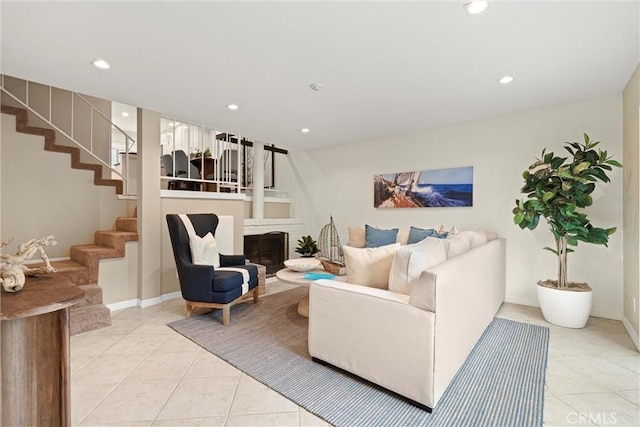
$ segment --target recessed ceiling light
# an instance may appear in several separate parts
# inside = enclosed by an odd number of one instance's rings
[[[484,11],[488,8],[489,4],[490,3],[486,0],[473,0],[463,5],[468,14],[478,14]]]
[[[120,114],[124,117],[129,117],[130,115],[128,112],[124,111]]]
[[[514,77],[510,75],[506,75],[504,76],[498,80],[499,83],[504,85],[513,82],[514,78]]]
[[[310,131],[310,129],[308,128],[302,128],[301,131],[303,133],[309,133]]]
[[[92,64],[96,67],[100,69],[109,69],[110,67],[110,65],[106,60],[102,59],[94,59],[92,62]]]
[[[234,104],[228,104],[227,107],[230,110],[238,110],[238,105]]]

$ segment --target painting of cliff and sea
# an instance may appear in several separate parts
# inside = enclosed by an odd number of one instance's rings
[[[385,174],[374,175],[374,208],[381,208],[445,207],[468,207],[473,206],[473,166],[465,167]]]

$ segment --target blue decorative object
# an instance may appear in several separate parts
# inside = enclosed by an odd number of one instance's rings
[[[371,248],[383,246],[396,243],[397,238],[398,230],[397,228],[387,230],[381,229],[376,228],[365,224],[365,248]]]
[[[322,273],[308,272],[302,277],[305,279],[311,280],[328,279],[332,279],[336,277],[335,275],[328,273]]]

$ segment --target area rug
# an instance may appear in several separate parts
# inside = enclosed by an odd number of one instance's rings
[[[432,413],[419,409],[397,395],[343,371],[313,362],[307,351],[307,319],[300,316],[296,310],[298,301],[308,292],[303,287],[263,297],[257,305],[250,303],[233,306],[230,325],[221,326],[219,309],[210,313],[173,322],[169,326],[179,333],[331,424],[338,426],[535,426],[542,426],[545,376],[549,336],[548,328],[497,318],[492,321],[447,389]]]

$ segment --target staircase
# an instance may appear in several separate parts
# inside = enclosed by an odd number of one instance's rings
[[[78,147],[56,144],[56,132],[53,130],[39,127],[29,126],[28,112],[26,109],[4,105],[1,105],[1,113],[14,115],[16,118],[16,131],[22,133],[33,135],[39,135],[44,137],[44,150],[53,152],[68,153],[71,157],[71,168],[76,169],[94,171],[94,185],[113,186],[117,194],[123,194],[123,180],[107,179],[103,178],[103,166],[99,164],[85,163],[80,160],[80,150]]]
[[[62,275],[85,291],[85,298],[79,303],[73,306],[70,311],[70,330],[72,335],[104,327],[111,325],[110,311],[103,303],[102,290],[97,284],[100,259],[124,257],[126,241],[138,241],[137,226],[137,217],[117,217],[115,230],[101,231],[95,231],[94,244],[75,245],[70,248],[70,260],[52,262],[51,265]],[[103,179],[103,166],[99,164],[85,163],[80,160],[80,148],[71,146],[56,144],[56,131],[28,125],[29,117],[27,110],[21,108],[5,105],[1,105],[2,114],[10,114],[16,116],[16,131],[21,133],[44,136],[44,149],[48,151],[67,153],[71,156],[71,168],[85,170],[94,172],[94,185],[112,186],[117,194],[123,194],[123,180]]]

